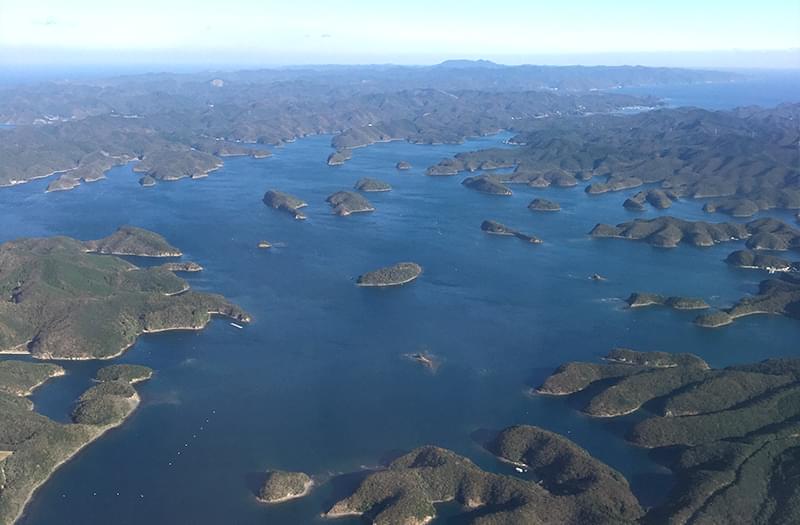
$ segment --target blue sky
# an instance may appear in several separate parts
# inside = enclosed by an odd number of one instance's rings
[[[525,62],[538,57],[540,62],[569,57],[569,61],[591,62],[599,56],[623,62],[642,62],[660,56],[662,61],[704,50],[705,61],[714,61],[714,53],[725,51],[728,61],[757,62],[776,56],[796,62],[798,54],[730,54],[732,50],[800,50],[800,0],[673,0],[669,1],[623,0],[500,1],[440,0],[368,1],[354,0],[324,1],[184,0],[0,0],[0,61],[95,60],[208,62],[234,60],[272,64],[309,63],[430,63],[451,57],[507,59],[504,62]]]

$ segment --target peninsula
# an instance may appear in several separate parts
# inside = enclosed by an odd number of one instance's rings
[[[188,283],[164,267],[140,268],[115,256],[90,253],[86,249],[158,257],[180,252],[155,233],[137,229],[124,229],[106,239],[84,243],[67,237],[28,239],[7,242],[0,245],[0,292],[5,300],[0,303],[0,352],[29,354],[38,359],[106,359],[117,356],[134,344],[139,334],[182,329],[202,329],[214,315],[223,315],[243,324],[249,321],[248,314],[219,295],[191,291]]]
[[[614,226],[599,223],[591,230],[590,235],[596,238],[616,238],[645,241],[654,246],[668,248],[675,247],[684,242],[700,247],[705,247],[724,242],[746,240],[747,247],[753,250],[777,250],[800,249],[800,231],[776,219],[758,219],[745,224],[737,223],[709,223],[701,221],[689,221],[668,216],[648,220],[639,219]]]
[[[596,416],[614,417],[638,411],[642,406],[655,415],[620,423],[629,428],[627,438],[638,446],[673,451],[657,455],[678,477],[664,503],[648,511],[643,520],[647,523],[790,523],[800,520],[800,512],[794,502],[795,479],[785,474],[799,467],[796,454],[800,409],[800,359],[784,358],[712,370],[699,358],[689,355],[626,351],[623,355],[612,353],[608,363],[570,363],[561,367],[538,389],[542,392],[574,393],[592,387],[585,411]]]
[[[706,309],[710,307],[703,299],[698,298],[675,296],[666,296],[658,294],[639,292],[635,292],[630,295],[626,301],[630,308],[638,308],[655,305],[668,306],[677,310],[691,310]]]
[[[512,195],[512,191],[506,186],[493,177],[486,175],[465,178],[462,182],[464,186],[482,193],[493,195],[497,195],[508,196]]]
[[[73,413],[73,423],[65,424],[56,422],[36,412],[32,403],[26,396],[50,378],[65,374],[62,368],[51,364],[16,361],[0,361],[0,441],[3,451],[0,455],[0,523],[11,524],[21,516],[25,506],[36,490],[50,477],[52,473],[86,446],[109,430],[121,424],[139,405],[139,397],[132,384],[151,378],[152,371],[145,367],[130,365],[117,365],[99,370],[96,377],[98,383],[85,392],[76,403]]]
[[[387,466],[368,475],[350,495],[334,504],[324,516],[331,518],[346,516],[363,516],[372,524],[425,524],[436,518],[435,503],[454,502],[459,503],[465,517],[477,511],[481,517],[479,523],[557,523],[565,525],[631,523],[643,515],[643,511],[622,475],[593,458],[585,451],[565,438],[536,427],[520,426],[505,429],[487,448],[505,462],[524,466],[541,479],[541,483],[484,471],[467,458],[448,450],[433,446],[420,447],[396,459]]]

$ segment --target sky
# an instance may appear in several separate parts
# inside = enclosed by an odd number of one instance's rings
[[[667,65],[745,67],[800,67],[800,0],[546,0],[371,0],[305,1],[241,0],[211,1],[193,0],[0,0],[0,64],[132,63],[249,64],[273,65],[339,63],[380,63],[427,64],[450,58],[487,58],[506,63],[637,63],[647,65]]]

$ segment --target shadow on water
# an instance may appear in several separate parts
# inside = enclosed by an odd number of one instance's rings
[[[499,435],[499,431],[485,428],[481,428],[474,431],[470,434],[471,439],[478,445],[484,449],[487,449],[488,445]]]
[[[245,475],[244,481],[248,489],[253,495],[257,497],[260,493],[263,486],[266,481],[267,477],[267,472],[250,472]]]
[[[326,483],[328,492],[322,501],[320,512],[326,512],[337,502],[351,495],[360,485],[366,477],[376,471],[372,470],[364,470],[355,472],[342,474],[334,476]]]

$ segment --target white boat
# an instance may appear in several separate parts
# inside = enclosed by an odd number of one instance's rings
[[[231,322],[230,325],[238,329],[242,329],[243,327],[243,326],[233,322]]]
[[[525,473],[526,471],[526,470],[520,467],[515,467],[515,470],[520,473]]]

